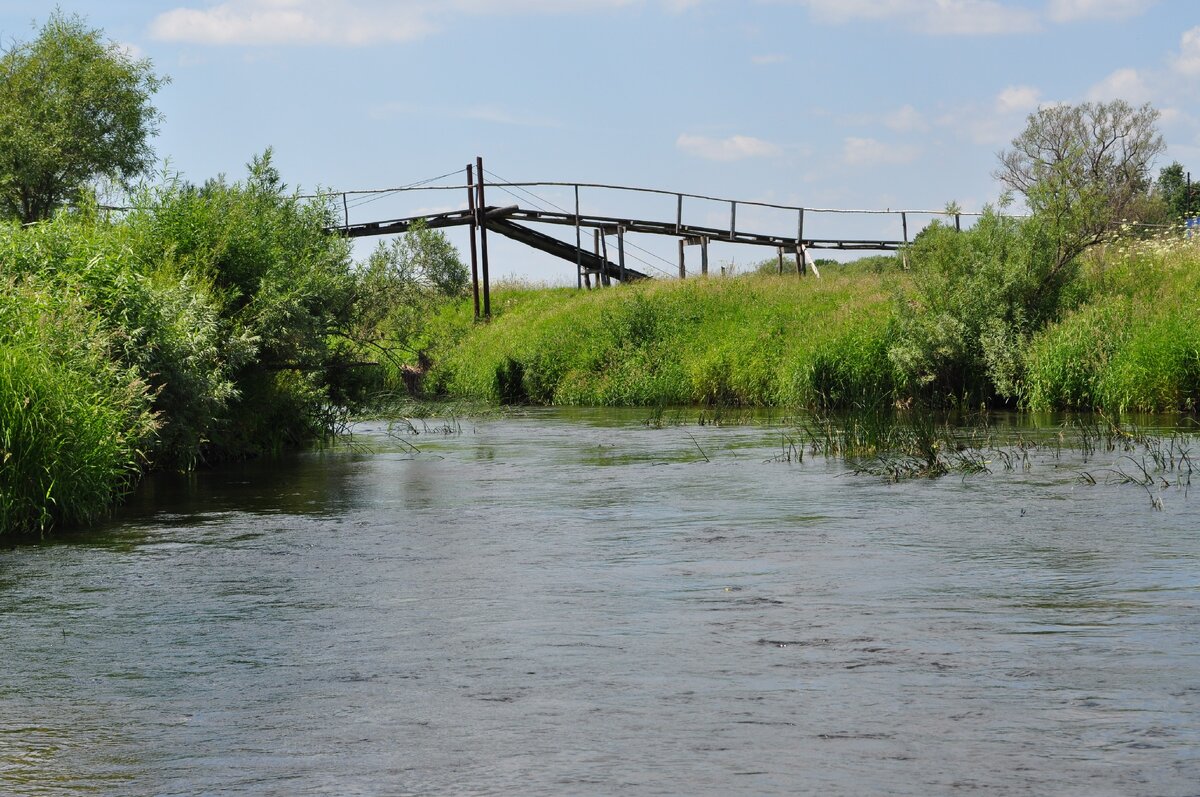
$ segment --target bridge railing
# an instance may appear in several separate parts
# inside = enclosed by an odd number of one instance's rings
[[[704,194],[610,183],[557,181],[507,181],[493,180],[488,183],[488,189],[520,189],[524,190],[544,188],[565,189],[574,199],[574,215],[581,216],[580,191],[586,189],[672,197],[675,201],[674,225],[677,233],[683,234],[686,201],[722,204],[728,208],[728,236],[732,240],[746,230],[738,226],[738,208],[759,208],[793,213],[795,217],[795,240],[802,241],[815,239],[828,240],[843,236],[813,236],[813,215],[850,216],[881,216],[896,219],[895,238],[883,239],[858,239],[862,243],[877,242],[889,248],[909,243],[919,227],[910,227],[910,220],[938,218],[952,219],[956,227],[961,229],[964,218],[970,219],[983,215],[978,211],[967,211],[952,207],[941,209],[878,209],[815,207],[754,200],[735,199]],[[319,195],[329,199],[340,197],[345,227],[352,226],[351,211],[355,199],[421,192],[466,192],[474,188],[466,184],[432,185],[423,183],[380,189],[329,192]]]

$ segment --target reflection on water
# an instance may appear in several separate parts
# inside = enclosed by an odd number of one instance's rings
[[[0,551],[0,792],[20,795],[123,794],[731,793],[928,794],[970,790],[1009,794],[1194,794],[1200,778],[1200,587],[1197,499],[1172,491],[1155,512],[1139,486],[1082,486],[1071,452],[1036,457],[1031,471],[887,484],[823,459],[778,464],[779,433],[759,426],[647,428],[641,412],[573,412],[474,422],[459,435],[422,434],[400,444],[379,424],[358,430],[363,447],[155,480],[106,528],[66,541]]]

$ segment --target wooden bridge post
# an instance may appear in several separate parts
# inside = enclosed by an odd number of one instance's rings
[[[906,212],[900,212],[902,224],[903,241],[906,245],[908,242],[908,233],[907,216]]]
[[[342,194],[344,213],[344,223],[345,227],[349,228],[348,207],[347,195],[344,191]]]
[[[955,215],[955,221],[956,231],[961,232],[961,214],[957,213]]]
[[[805,213],[804,208],[800,208],[798,212],[797,243],[798,247],[803,245],[804,237],[804,219]]]
[[[677,194],[677,211],[676,230],[676,234],[680,234],[682,225],[683,205],[683,194]]]
[[[796,251],[797,274],[798,278],[802,278],[806,272],[805,249],[802,243],[801,243],[796,246]]]
[[[601,228],[599,229],[601,249],[601,258],[606,264],[608,260],[607,243],[607,230]],[[606,286],[611,286],[611,278],[608,273],[607,268],[602,266],[601,271],[602,284]]]
[[[583,275],[580,220],[580,207],[579,186],[577,183],[574,187],[575,211],[576,253],[576,257],[578,288],[582,290],[583,284]]]
[[[474,317],[477,322],[480,317],[480,289],[476,242],[476,238],[479,216],[475,199],[475,192],[472,166],[468,164],[466,168],[468,207],[471,219],[470,224],[470,252],[472,281],[474,305]]]
[[[708,275],[708,237],[702,237],[700,242],[701,248],[701,271],[703,277]]]
[[[618,259],[620,278],[620,283],[625,284],[627,280],[626,276],[625,261],[624,234],[624,225],[617,225],[618,251]]]
[[[782,276],[784,269],[784,248],[781,246],[777,248],[778,266],[778,274]]]
[[[686,274],[685,253],[686,243],[684,239],[680,238],[678,242],[679,246],[679,279],[686,279]]]
[[[731,201],[731,211],[730,234],[731,241],[736,240],[736,219],[737,201]]]
[[[490,288],[487,238],[485,190],[484,191],[485,179],[482,157],[477,155],[476,165],[477,169],[477,183],[478,197],[477,206],[480,217],[480,240],[482,268],[483,294],[483,314],[486,319],[491,320],[490,301]]]

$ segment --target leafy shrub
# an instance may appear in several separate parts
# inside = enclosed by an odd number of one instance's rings
[[[1059,316],[1065,293],[1079,271],[1076,259],[1062,259],[1056,242],[1062,234],[1054,219],[1036,215],[1026,221],[1004,217],[989,208],[974,227],[960,232],[935,220],[922,234],[909,252],[912,269],[911,287],[899,293],[896,306],[897,340],[889,351],[904,391],[940,402],[973,399],[991,403],[997,400],[1016,402],[1022,382],[1021,351],[1031,334]]]
[[[351,266],[349,243],[324,231],[333,219],[329,206],[288,195],[268,152],[251,162],[246,182],[230,184],[219,178],[198,188],[175,181],[146,194],[126,223],[132,253],[145,271],[168,279],[172,274],[207,298],[190,307],[192,314],[217,331],[216,340],[204,340],[202,369],[216,365],[231,389],[217,390],[219,379],[210,380],[213,391],[204,407],[188,404],[187,381],[166,384],[171,418],[192,420],[179,432],[186,441],[202,442],[199,453],[206,460],[244,457],[303,442],[337,422],[339,405],[353,397],[353,350],[336,342],[352,331],[357,285]]]
[[[0,282],[0,533],[42,533],[56,523],[74,524],[93,520],[108,510],[134,482],[145,462],[143,453],[156,428],[150,391],[135,369],[118,364],[111,355],[115,342],[81,295],[32,280]]]

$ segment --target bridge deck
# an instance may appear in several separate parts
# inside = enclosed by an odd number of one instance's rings
[[[791,237],[753,233],[686,224],[592,215],[585,215],[517,208],[504,213],[503,220],[510,222],[520,221],[568,226],[578,226],[612,232],[620,228],[632,232],[753,245],[793,250],[800,245],[808,249],[894,251],[904,246],[904,241],[874,239],[858,240]],[[467,209],[391,220],[336,226],[333,230],[350,237],[360,237],[404,233],[416,222],[420,221],[430,228],[442,228],[471,224],[472,214]],[[500,219],[494,217],[487,220],[488,229],[500,232],[497,223]],[[574,245],[560,242],[572,250],[568,260],[575,261]],[[489,207],[488,212],[498,209]]]

